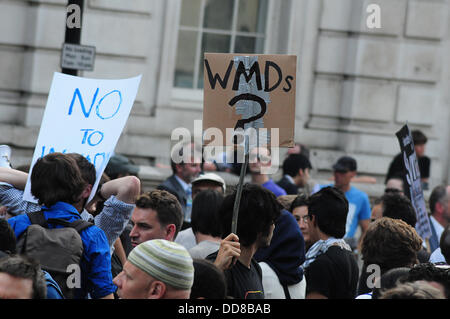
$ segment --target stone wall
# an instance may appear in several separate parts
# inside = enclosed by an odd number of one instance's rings
[[[335,159],[342,154],[353,154],[358,161],[361,173],[375,176],[381,182],[393,156],[400,151],[395,134],[407,121],[411,129],[421,129],[429,138],[426,152],[432,159],[432,184],[448,181],[450,176],[449,159],[449,83],[449,26],[448,21],[449,1],[388,0],[368,1],[358,0],[295,1],[298,6],[307,6],[310,16],[307,21],[310,39],[305,39],[299,44],[300,56],[312,57],[309,68],[303,75],[305,86],[311,83],[308,91],[300,89],[301,95],[305,96],[298,104],[299,121],[297,139],[313,147],[316,166],[320,170],[328,170]],[[373,2],[381,7],[381,29],[369,29],[366,25],[367,14],[366,9]],[[301,21],[296,28],[302,29]]]
[[[311,146],[316,178],[327,179],[332,164],[341,154],[351,154],[357,158],[361,174],[373,175],[381,182],[391,159],[400,150],[394,134],[407,121],[412,129],[421,129],[429,138],[426,151],[432,159],[432,185],[450,180],[449,150],[450,90],[450,41],[448,20],[450,7],[449,1],[413,0],[271,0],[266,53],[288,53],[298,55],[296,122],[296,140]],[[178,127],[185,127],[193,131],[194,121],[202,118],[202,93],[172,89],[180,0],[135,0],[131,1],[86,0],[81,44],[95,46],[97,52],[94,71],[79,74],[90,78],[124,78],[143,74],[137,100],[115,151],[133,158],[139,164],[150,167],[157,163],[168,164],[172,130]],[[60,51],[64,38],[66,0],[2,0],[0,4],[0,85],[0,143],[13,146],[13,162],[16,166],[28,163],[32,155],[53,75],[59,68]],[[365,9],[370,2],[381,6],[381,29],[368,29],[365,22],[368,14]]]

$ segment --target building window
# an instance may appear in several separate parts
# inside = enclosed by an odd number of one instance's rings
[[[260,54],[264,53],[268,0],[183,0],[181,9],[174,82],[174,86],[178,88],[197,89],[203,89],[203,52],[237,53]]]

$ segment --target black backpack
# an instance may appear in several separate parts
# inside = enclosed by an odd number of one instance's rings
[[[76,269],[73,265],[79,266],[82,256],[84,248],[80,235],[83,230],[93,225],[92,223],[85,221],[81,219],[71,222],[61,219],[45,219],[44,212],[40,212],[26,213],[31,222],[24,234],[19,237],[17,244],[17,252],[33,258],[39,261],[43,270],[46,270],[58,284],[62,291],[66,299],[73,299],[75,288],[80,288],[69,281],[69,276],[74,273],[76,275]],[[62,228],[55,228],[49,229],[48,224],[62,225]],[[81,278],[78,278],[77,282],[81,282]]]

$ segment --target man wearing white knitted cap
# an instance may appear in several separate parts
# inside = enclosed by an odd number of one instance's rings
[[[193,261],[188,252],[183,246],[173,242],[161,239],[156,239],[144,242],[135,247],[130,253],[121,273],[113,279],[114,284],[118,287],[117,294],[121,299],[189,299],[191,288],[193,283],[194,273]]]

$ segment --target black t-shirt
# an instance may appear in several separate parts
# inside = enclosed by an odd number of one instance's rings
[[[392,161],[389,167],[386,177],[385,183],[392,177],[403,177],[406,175],[406,171],[403,158],[402,153],[399,153]],[[430,166],[431,162],[430,158],[426,156],[421,156],[423,157],[418,157],[418,162],[419,170],[421,178],[429,178],[430,174]]]
[[[331,246],[325,253],[317,257],[305,270],[306,284],[306,294],[313,292],[319,293],[330,299],[354,299],[356,296],[356,292],[359,274],[358,266],[353,253],[338,246]]]
[[[262,281],[262,271],[256,260],[252,257],[250,268],[248,268],[238,260],[234,266],[224,272],[227,282],[227,295],[237,299],[264,299],[264,295]],[[217,252],[209,255],[206,259],[212,261],[216,260]]]

